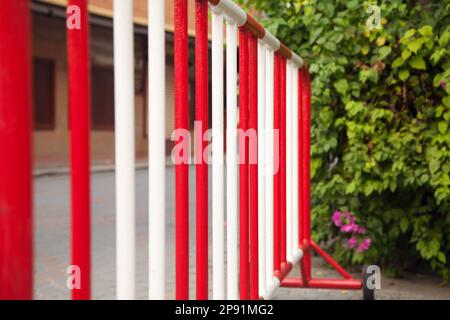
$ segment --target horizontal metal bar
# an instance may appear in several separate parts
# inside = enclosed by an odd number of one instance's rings
[[[309,288],[332,289],[341,289],[358,290],[362,288],[362,281],[357,279],[337,279],[331,278],[313,279],[309,279],[309,280],[306,286],[301,278],[288,278],[283,280],[281,284],[282,287],[299,288]]]
[[[246,28],[256,36],[262,40],[264,44],[275,51],[283,57],[299,67],[304,65],[303,61],[299,56],[294,54],[291,50],[272,35],[259,23],[252,16],[248,14],[238,5],[231,0],[208,0],[211,8],[215,13],[221,12],[225,15],[226,19],[234,21],[238,26]]]

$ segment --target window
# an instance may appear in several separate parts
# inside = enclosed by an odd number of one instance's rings
[[[55,75],[54,70],[54,63],[51,59],[34,58],[33,65],[34,70],[33,79],[33,96],[34,108],[34,125],[36,130],[53,130],[55,127],[55,118],[54,87],[55,83],[54,79]]]
[[[92,103],[91,107],[92,129],[97,130],[114,130],[114,70],[112,66],[92,66],[92,80],[91,78],[92,85]]]

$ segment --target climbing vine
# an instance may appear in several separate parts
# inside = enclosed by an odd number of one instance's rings
[[[312,114],[312,130],[313,226],[315,239],[329,244],[336,258],[346,264],[375,263],[381,264],[385,273],[398,274],[403,270],[436,270],[446,281],[449,277],[450,238],[450,0],[434,1],[417,1],[307,0],[242,0],[244,4],[257,10],[264,25],[291,48],[307,60],[313,81]],[[333,224],[331,216],[335,210],[352,213],[364,226],[372,242],[368,250],[349,250],[347,241],[333,241],[339,236],[339,230]],[[370,29],[367,23],[374,11],[367,10],[375,4],[379,10],[379,25]]]

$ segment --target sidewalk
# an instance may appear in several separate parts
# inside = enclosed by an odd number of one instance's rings
[[[58,174],[54,172],[50,175],[38,175],[34,180],[34,215],[35,299],[69,299],[70,295],[66,287],[66,269],[70,263],[70,180],[68,174]],[[115,299],[115,180],[112,168],[93,169],[92,180],[92,282],[94,299]],[[136,262],[137,298],[146,300],[148,289],[148,247],[147,243],[148,235],[148,173],[144,166],[136,172],[136,245],[137,253]],[[396,299],[425,299],[429,298],[450,299],[450,286],[442,288],[438,287],[439,279],[412,275],[402,280],[382,279],[382,290],[377,292],[377,298]],[[167,238],[167,294],[166,298],[173,299],[175,283],[174,264],[174,169],[170,166],[166,172]],[[275,298],[280,299],[361,299],[361,291],[286,289],[282,287]],[[195,298],[195,167],[190,167],[190,242],[190,297]],[[313,259],[315,276],[324,276],[335,275],[333,271],[321,265],[321,260]],[[212,278],[210,261],[210,279]],[[210,258],[212,248],[210,244]],[[211,204],[211,193],[209,197]]]

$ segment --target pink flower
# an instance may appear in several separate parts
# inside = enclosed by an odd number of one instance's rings
[[[355,219],[352,217],[350,212],[346,211],[348,212],[345,212],[345,217],[348,222],[351,223],[352,219],[352,218]]]
[[[369,238],[367,238],[363,240],[359,245],[357,249],[357,252],[361,252],[365,251],[369,249],[371,245],[371,239]]]
[[[445,80],[441,80],[440,83],[441,88],[445,89],[446,88],[446,84]]]
[[[357,226],[356,229],[357,230],[354,230],[355,233],[360,234],[364,234],[366,233],[366,229],[365,228],[361,226]]]
[[[335,211],[332,215],[332,220],[335,225],[336,226],[340,227],[342,224],[342,213],[339,211]]]
[[[353,232],[354,228],[354,224],[346,224],[342,226],[341,225],[340,231],[346,233],[348,233]]]
[[[354,248],[355,248],[358,243],[358,239],[357,241],[356,237],[352,237],[348,240],[348,244],[349,248],[353,249]]]

